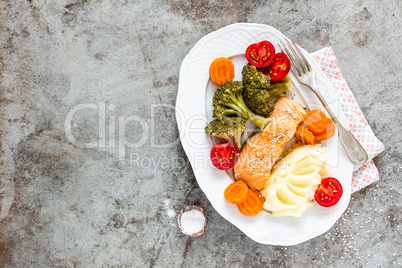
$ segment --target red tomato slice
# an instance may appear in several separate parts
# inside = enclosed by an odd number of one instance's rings
[[[249,63],[257,68],[262,68],[268,66],[272,61],[274,57],[275,53],[275,49],[273,45],[268,41],[262,41],[257,43],[256,43],[249,46],[246,51],[246,57]]]
[[[229,169],[233,167],[237,160],[239,151],[235,143],[229,142],[225,143],[223,143],[215,144],[212,149],[210,154],[211,160],[215,167],[221,170],[225,170]]]
[[[321,183],[315,193],[315,199],[318,204],[324,207],[329,207],[335,205],[340,199],[342,195],[343,191],[341,183],[336,179],[331,177],[329,177],[322,180]]]
[[[263,73],[270,76],[271,81],[277,81],[281,80],[286,77],[287,74],[289,73],[291,64],[289,59],[287,55],[284,53],[280,52],[280,53],[275,54],[271,64],[268,67],[264,68]]]

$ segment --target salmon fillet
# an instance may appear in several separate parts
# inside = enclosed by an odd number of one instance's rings
[[[268,180],[270,175],[271,170],[274,164],[281,154],[285,145],[293,136],[296,130],[297,126],[305,116],[306,112],[299,103],[285,97],[281,97],[276,103],[273,111],[270,117],[271,121],[267,125],[262,132],[256,134],[248,140],[240,153],[234,169],[235,176],[235,180],[243,180],[248,186],[257,190],[261,190]]]

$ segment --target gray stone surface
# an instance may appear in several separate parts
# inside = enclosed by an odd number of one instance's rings
[[[402,2],[397,0],[383,1],[252,1],[183,0],[117,1],[74,0],[56,1],[34,0],[1,0],[0,5],[0,127],[1,132],[0,221],[0,267],[98,267],[102,266],[151,267],[362,267],[400,267],[402,262],[401,163],[401,55]],[[284,247],[257,244],[217,214],[198,186],[181,145],[177,143],[163,148],[152,146],[174,142],[179,136],[172,109],[158,107],[152,115],[151,104],[175,104],[181,61],[198,40],[206,34],[234,22],[253,22],[271,25],[294,39],[307,50],[313,52],[325,46],[332,46],[345,76],[372,128],[387,150],[374,159],[382,177],[379,182],[354,194],[348,210],[328,233],[296,246]],[[139,116],[149,125],[154,119],[155,129],[148,129],[144,145],[137,149],[127,148],[126,155],[132,154],[133,165],[119,160],[118,144],[113,148],[107,139],[105,147],[81,148],[67,141],[64,124],[68,112],[75,106],[82,103],[105,104],[107,121],[111,115],[116,121],[116,137],[119,132],[119,117]],[[206,233],[197,239],[190,239],[180,234],[175,224],[175,213],[188,204],[201,205],[210,216],[210,225]],[[82,142],[98,141],[97,110],[86,109],[73,117],[72,132]],[[131,143],[139,142],[144,133],[138,120],[126,124],[126,137]]]

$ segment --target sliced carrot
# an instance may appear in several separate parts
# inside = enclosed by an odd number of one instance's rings
[[[232,81],[235,75],[234,74],[234,67],[233,62],[228,58],[222,57],[214,60],[211,64],[209,70],[210,75],[211,79],[219,85]]]
[[[327,118],[326,120],[327,128],[326,126],[326,131],[324,133],[317,135],[315,135],[315,139],[318,140],[323,140],[328,139],[334,135],[335,133],[335,126],[331,118]]]
[[[316,139],[314,134],[307,128],[303,128],[302,133],[302,140],[303,144],[314,145]]]
[[[263,208],[264,200],[260,193],[253,189],[249,189],[247,197],[245,201],[240,204],[237,205],[241,213],[242,213],[247,216],[254,216],[261,212]]]
[[[304,144],[314,145],[316,140],[315,136],[310,130],[306,128],[301,125],[299,125],[296,131],[295,135],[296,139]]]
[[[304,118],[303,123],[304,127],[308,128],[314,135],[317,135],[325,132],[327,127],[326,120],[326,116],[322,111],[318,110],[313,110],[306,114]]]
[[[302,134],[304,127],[301,125],[299,125],[296,130],[295,135],[295,136],[298,141],[302,141]]]
[[[225,199],[231,203],[235,204],[239,204],[245,201],[247,197],[249,188],[248,188],[247,184],[240,180],[231,184],[225,189],[224,194]]]

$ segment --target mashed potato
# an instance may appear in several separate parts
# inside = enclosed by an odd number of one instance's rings
[[[312,206],[314,198],[314,193],[321,181],[322,177],[326,176],[327,170],[327,164],[328,156],[325,148],[320,145],[306,146],[297,147],[275,165],[268,181],[261,191],[262,196],[265,198],[264,208],[272,212],[273,216],[289,216],[300,217],[308,208]]]

